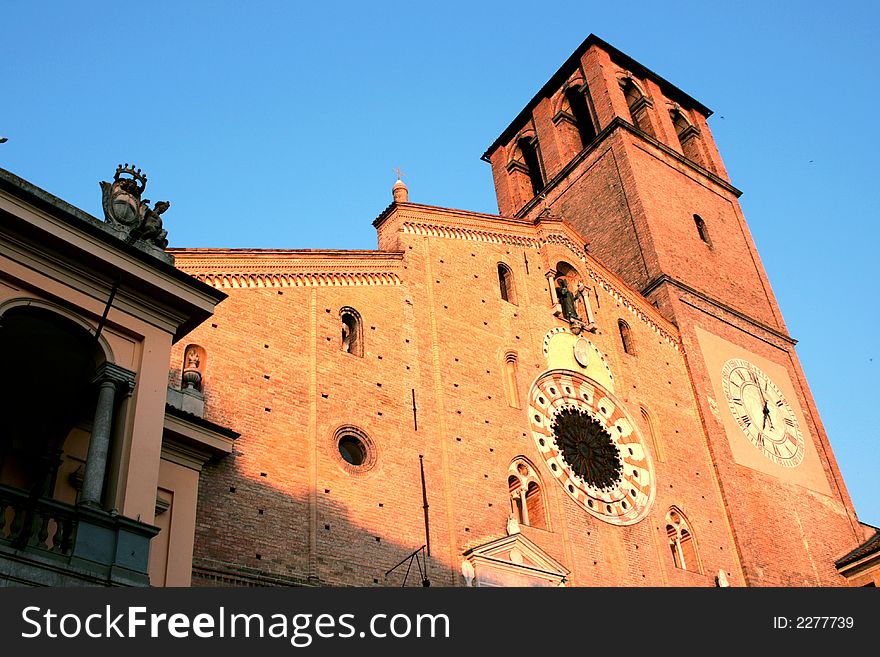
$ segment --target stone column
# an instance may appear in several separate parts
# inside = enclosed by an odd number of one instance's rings
[[[559,304],[556,293],[555,279],[556,273],[551,270],[545,273],[547,278],[551,297],[551,303],[554,308]]]
[[[115,403],[117,391],[121,390],[126,392],[134,386],[135,373],[111,363],[105,363],[99,367],[93,380],[98,386],[98,395],[80,498],[80,503],[91,506],[101,507],[114,415]]]
[[[584,304],[588,329],[595,326],[595,319],[591,305],[590,296],[591,288],[585,285],[580,281],[578,285],[579,289],[578,291]]]

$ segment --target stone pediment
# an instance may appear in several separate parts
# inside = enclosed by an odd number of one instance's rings
[[[468,586],[507,586],[548,587],[563,586],[570,571],[562,564],[548,554],[531,540],[518,532],[472,548],[466,551],[463,556],[462,571]]]

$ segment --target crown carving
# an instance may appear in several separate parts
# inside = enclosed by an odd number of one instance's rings
[[[121,181],[136,186],[138,194],[143,192],[147,183],[147,176],[143,173],[141,169],[132,164],[125,163],[117,166],[114,176],[114,181]],[[123,179],[122,176],[129,176]]]

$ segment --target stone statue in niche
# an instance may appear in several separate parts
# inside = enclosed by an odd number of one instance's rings
[[[566,279],[562,278],[558,279],[558,286],[556,290],[558,299],[562,309],[563,317],[568,320],[575,320],[580,321],[581,319],[577,312],[576,305],[576,300],[577,296],[569,289]]]
[[[160,215],[170,207],[170,203],[166,201],[158,201],[151,209],[149,199],[140,199],[147,185],[147,177],[140,169],[127,163],[117,167],[113,182],[101,181],[103,209],[107,223],[126,232],[128,241],[133,242],[141,240],[163,249],[168,245],[167,232],[163,227]]]
[[[187,368],[194,369],[198,369],[200,364],[200,359],[197,350],[193,349],[187,354],[186,364]]]
[[[197,345],[191,345],[187,347],[184,358],[184,366],[182,374],[182,382],[183,388],[197,391],[201,391],[202,383],[201,357],[200,349]]]
[[[570,323],[572,333],[578,335],[583,331],[595,332],[597,328],[590,305],[588,294],[588,288],[578,279],[576,292],[568,287],[568,279],[560,276],[557,281],[556,289],[558,304],[554,313],[557,317],[561,316]],[[578,312],[578,299],[583,305],[583,309],[586,313],[586,319],[582,318]]]

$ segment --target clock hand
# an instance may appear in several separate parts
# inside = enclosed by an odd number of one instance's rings
[[[771,429],[775,428],[774,427],[772,422],[771,413],[767,402],[765,399],[763,408],[764,424],[765,427],[769,420]]]

